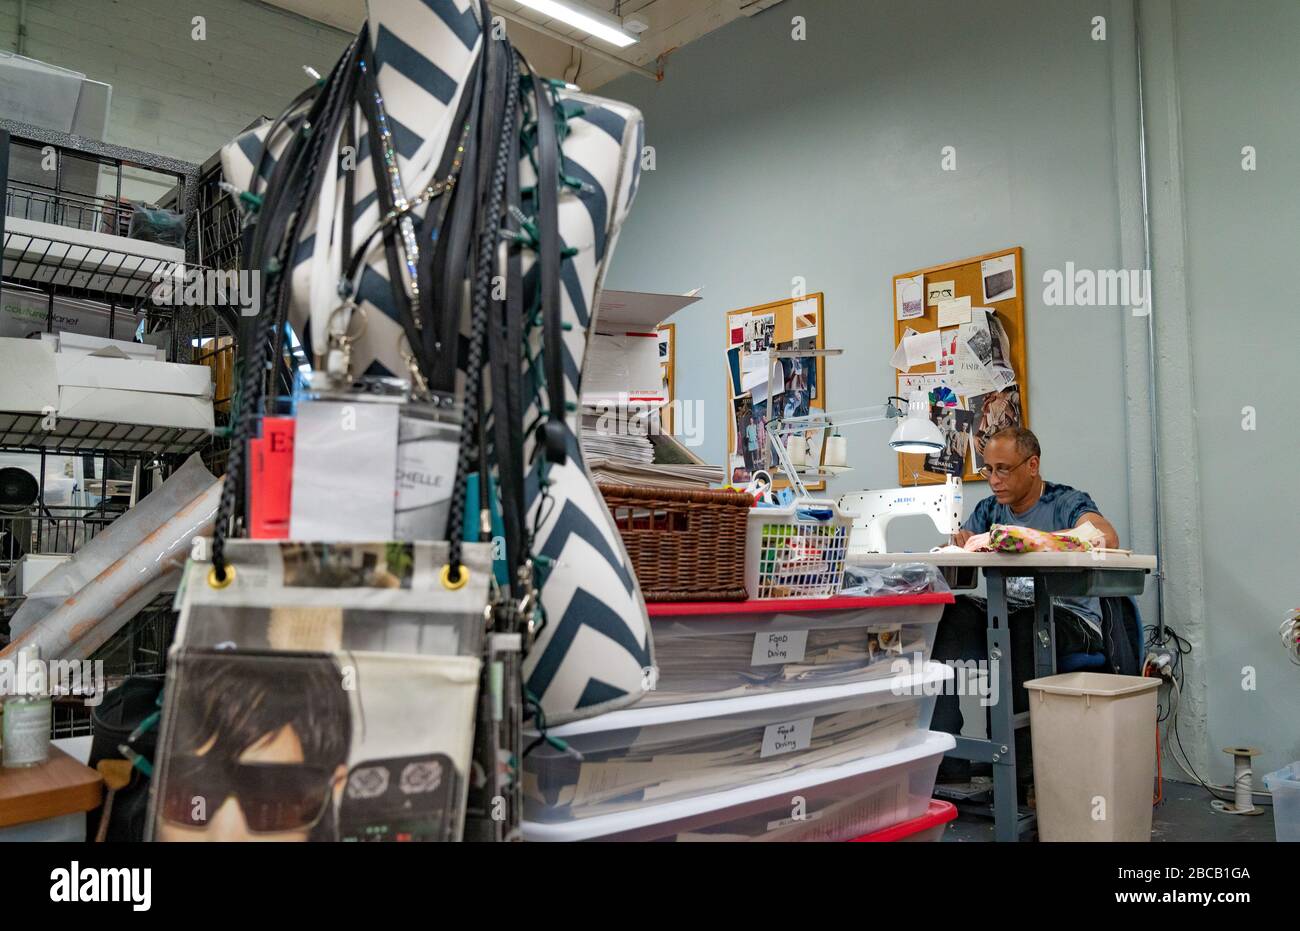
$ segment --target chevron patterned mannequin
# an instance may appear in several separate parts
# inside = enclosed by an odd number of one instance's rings
[[[623,544],[583,462],[577,436],[577,407],[565,414],[567,459],[544,470],[532,430],[524,440],[525,492],[533,554],[551,567],[539,594],[546,619],[525,659],[525,685],[552,724],[584,717],[636,701],[653,657],[644,603]],[[477,0],[368,0],[368,27],[362,57],[373,70],[396,157],[388,168],[396,203],[415,198],[433,183],[447,148],[461,138],[456,109],[488,41]],[[598,295],[617,237],[636,192],[643,127],[641,113],[627,105],[563,89],[556,92],[556,107],[568,129],[560,138],[559,234],[564,251],[560,269],[566,397],[578,399],[588,335],[594,327]],[[412,353],[400,318],[381,237],[371,240],[356,278],[355,305],[342,306],[337,286],[346,266],[344,225],[348,167],[345,163],[334,181],[322,184],[292,255],[288,319],[317,368],[336,364],[330,350],[343,346],[348,375],[411,375]],[[300,130],[305,110],[241,135],[222,152],[225,178],[237,188],[259,197],[266,191],[289,135]],[[363,245],[380,224],[382,210],[373,169],[367,119],[357,103],[350,114],[356,171],[351,172],[351,244]],[[532,151],[521,151],[519,184],[536,185],[536,139]],[[539,276],[534,253],[523,249],[523,288],[537,289]],[[543,397],[528,398],[523,423],[510,426],[521,433],[541,415]],[[400,233],[409,269],[418,246],[404,222]],[[428,201],[409,213],[415,225],[437,201]],[[418,277],[402,274],[407,296],[418,290]],[[542,336],[534,330],[527,353],[541,354]],[[458,397],[464,393],[464,359],[456,379]],[[461,340],[469,334],[467,313],[461,322]]]

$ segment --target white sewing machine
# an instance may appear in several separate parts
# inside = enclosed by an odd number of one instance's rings
[[[842,495],[838,502],[841,510],[858,514],[853,524],[849,542],[849,553],[889,553],[886,544],[886,532],[891,519],[906,515],[924,515],[929,517],[939,532],[947,538],[959,530],[963,516],[963,495],[961,479],[949,476],[943,485],[899,487]]]

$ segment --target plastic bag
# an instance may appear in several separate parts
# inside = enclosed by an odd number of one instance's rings
[[[897,563],[886,566],[847,566],[841,594],[851,596],[895,595],[950,591],[950,587],[942,573],[936,566],[920,563]]]
[[[128,238],[184,249],[185,243],[185,221],[182,215],[173,211],[141,204],[134,204],[128,231]]]

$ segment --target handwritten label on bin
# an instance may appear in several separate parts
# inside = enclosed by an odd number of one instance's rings
[[[779,664],[804,661],[808,631],[778,631],[760,632],[756,634],[751,661],[752,666]]]
[[[810,746],[814,717],[801,720],[771,725],[765,728],[760,756],[764,758],[785,753],[806,749]]]

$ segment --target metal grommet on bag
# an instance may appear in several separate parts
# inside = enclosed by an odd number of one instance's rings
[[[235,571],[233,566],[225,566],[225,579],[218,578],[217,567],[213,566],[209,571],[207,578],[208,585],[215,589],[223,589],[233,583],[235,576]]]
[[[451,579],[451,568],[450,564],[446,564],[441,568],[439,578],[444,588],[453,591],[463,588],[467,583],[469,579],[469,569],[462,564],[459,568],[459,577],[454,583]]]

